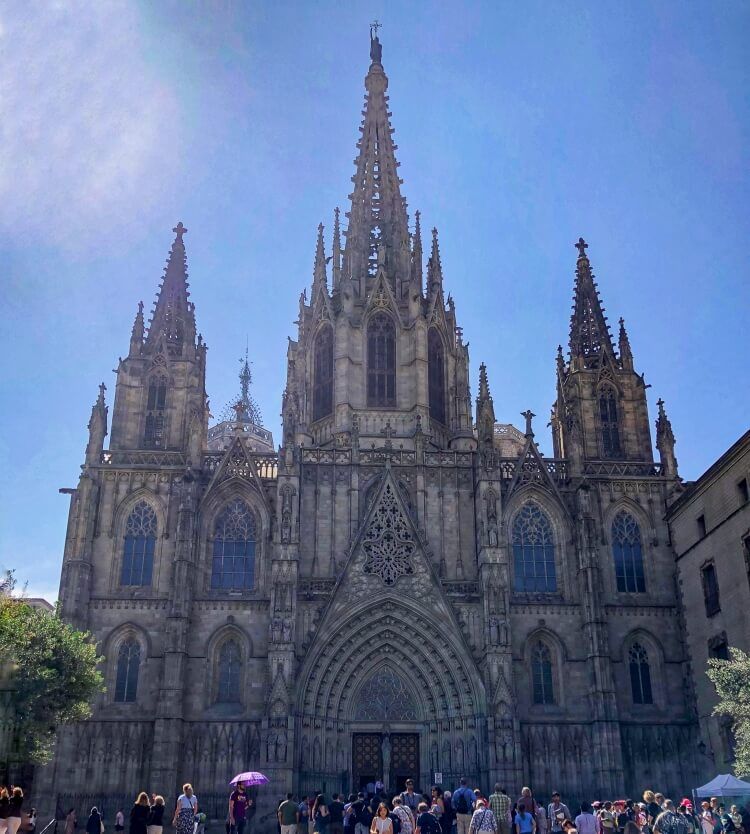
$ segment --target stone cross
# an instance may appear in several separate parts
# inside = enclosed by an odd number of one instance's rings
[[[579,250],[579,257],[585,257],[585,251],[588,247],[588,245],[582,237],[579,237],[579,241],[573,245]]]
[[[176,235],[178,240],[181,242],[183,236],[188,230],[180,220],[177,225],[177,226],[173,228],[173,231]]]

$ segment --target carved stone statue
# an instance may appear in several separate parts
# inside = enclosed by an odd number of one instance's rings
[[[388,783],[388,776],[390,772],[391,746],[388,734],[384,734],[381,745],[381,749],[383,765],[383,774],[384,782]]]

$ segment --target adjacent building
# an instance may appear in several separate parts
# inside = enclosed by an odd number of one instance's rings
[[[711,714],[717,700],[715,689],[705,673],[708,658],[729,659],[729,646],[750,652],[750,431],[748,431],[670,505],[667,516],[677,561],[677,572],[685,619],[686,640],[700,726],[699,752],[709,760],[714,771],[720,773],[731,772],[733,757],[733,740],[729,720]]]

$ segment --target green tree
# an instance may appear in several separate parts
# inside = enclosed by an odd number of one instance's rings
[[[740,649],[730,647],[730,660],[709,659],[708,664],[707,675],[715,687],[720,700],[713,710],[715,714],[729,716],[732,721],[732,729],[735,740],[735,774],[739,776],[750,774],[750,657]]]
[[[90,714],[90,701],[102,688],[102,677],[97,668],[101,660],[89,635],[66,624],[55,614],[32,608],[21,599],[0,593],[0,654],[2,686],[9,693],[16,717],[15,759],[32,763],[44,763],[51,757],[56,725],[87,718]]]

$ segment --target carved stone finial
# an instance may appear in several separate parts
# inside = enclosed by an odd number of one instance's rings
[[[528,409],[520,414],[525,418],[526,422],[526,426],[525,433],[527,437],[531,436],[532,438],[534,435],[532,424],[532,419],[536,416],[532,411]]]
[[[382,61],[382,45],[381,45],[377,35],[377,31],[382,25],[376,20],[370,24],[370,38],[371,42],[370,51],[371,62],[380,64]]]
[[[182,243],[182,238],[185,233],[189,230],[184,226],[181,220],[172,230],[176,235],[178,241]]]
[[[579,241],[573,245],[578,249],[579,254],[579,258],[587,257],[585,251],[588,247],[588,245],[582,237],[579,237]]]

